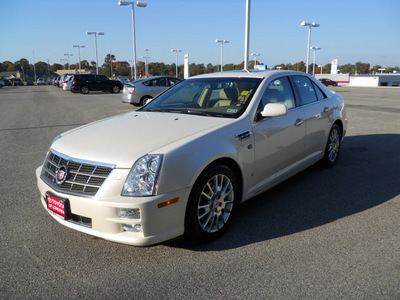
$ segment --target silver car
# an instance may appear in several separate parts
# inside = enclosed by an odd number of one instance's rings
[[[157,76],[148,78],[136,80],[129,83],[125,83],[122,94],[122,102],[129,103],[136,106],[142,106],[150,100],[168,88],[181,81],[181,79],[175,77],[163,76]]]
[[[46,81],[42,78],[38,78],[37,81],[37,85],[46,85]]]

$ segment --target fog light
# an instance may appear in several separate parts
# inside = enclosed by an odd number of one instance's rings
[[[142,232],[142,228],[141,224],[122,224],[123,230],[129,232],[138,232],[138,233]]]
[[[140,214],[140,209],[121,208],[120,208],[119,211],[119,216],[120,218],[135,219],[140,219],[141,215]]]

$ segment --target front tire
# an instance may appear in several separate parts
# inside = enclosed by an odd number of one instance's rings
[[[325,167],[330,167],[334,166],[338,158],[340,150],[341,144],[341,131],[338,125],[334,124],[332,127],[328,137],[327,145],[326,145],[324,157],[323,156],[322,162]]]
[[[185,236],[193,240],[204,242],[212,241],[220,236],[226,231],[230,224],[238,202],[239,194],[239,190],[237,180],[235,175],[231,169],[224,165],[216,165],[211,167],[204,172],[200,176],[194,185],[189,198],[185,218]]]

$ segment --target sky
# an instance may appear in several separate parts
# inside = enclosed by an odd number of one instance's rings
[[[250,53],[259,53],[258,61],[269,66],[306,61],[308,28],[299,25],[303,21],[320,23],[320,27],[311,29],[311,45],[322,48],[316,52],[316,64],[326,65],[336,58],[339,65],[361,62],[388,67],[400,66],[400,0],[251,0],[250,29]],[[132,35],[132,13],[131,6],[118,6],[118,0],[35,0],[0,0],[0,27],[2,31],[0,38],[0,62],[7,61],[14,62],[26,57],[30,63],[41,61],[62,64],[61,59],[68,58],[63,54],[73,54],[70,58],[71,63],[78,63],[78,49],[71,46],[75,44],[84,45],[81,51],[81,60],[95,61],[95,51],[94,36],[86,35],[86,31],[103,31],[105,36],[98,36],[98,49],[99,65],[103,64],[105,56],[109,53],[114,54],[117,61],[128,61],[133,59]],[[230,42],[224,45],[224,64],[239,64],[244,60],[246,0],[147,0],[147,8],[135,7],[136,51],[138,60],[144,61],[145,48],[149,49],[149,62],[175,63],[176,55],[170,49],[181,49],[177,63],[183,64],[183,54],[189,54],[189,63],[220,64],[222,47],[214,41],[218,39],[224,39]],[[310,54],[310,64],[313,58],[313,50]]]

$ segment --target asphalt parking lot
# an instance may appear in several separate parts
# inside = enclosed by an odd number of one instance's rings
[[[332,88],[345,98],[349,121],[348,131],[337,165],[329,170],[314,166],[271,190],[240,206],[236,218],[227,234],[212,243],[200,245],[181,240],[150,247],[135,247],[108,242],[64,227],[51,218],[40,204],[34,169],[42,164],[51,141],[60,133],[84,124],[113,115],[130,111],[135,108],[121,102],[121,94],[93,93],[87,95],[73,94],[51,86],[24,86],[0,88],[0,299],[249,299],[400,299],[400,88],[370,88],[338,87]]]

